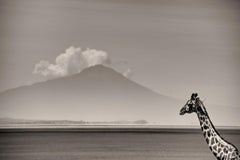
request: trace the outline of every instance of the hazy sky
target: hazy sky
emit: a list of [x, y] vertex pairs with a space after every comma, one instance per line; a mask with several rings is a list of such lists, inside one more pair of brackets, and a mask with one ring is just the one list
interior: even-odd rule
[[165, 0], [67, 0], [0, 0], [0, 91], [26, 84], [33, 79], [34, 65], [43, 59], [53, 63], [56, 57], [71, 46], [80, 47], [84, 49], [91, 48], [105, 51], [109, 54], [113, 68], [122, 72], [130, 67], [134, 72], [131, 79], [159, 93], [186, 100], [192, 92], [199, 92], [200, 97], [210, 103], [237, 106], [240, 95], [240, 16], [239, 9], [240, 3], [236, 1], [212, 0], [175, 0], [171, 1]]

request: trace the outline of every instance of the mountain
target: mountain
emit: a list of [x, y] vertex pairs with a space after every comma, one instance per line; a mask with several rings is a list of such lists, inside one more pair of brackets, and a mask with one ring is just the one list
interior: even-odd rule
[[[122, 120], [133, 121], [143, 119], [154, 122], [160, 120], [165, 122], [169, 121], [166, 114], [178, 114], [177, 106], [182, 105], [177, 103], [177, 100], [163, 95], [160, 95], [126, 78], [121, 74], [110, 68], [101, 65], [97, 65], [86, 69], [78, 74], [62, 78], [52, 80], [18, 88], [9, 90], [0, 94], [0, 104], [1, 108], [0, 117], [7, 117], [29, 119], [48, 119], [46, 120], [59, 119], [93, 121], [111, 121]], [[166, 113], [171, 110], [176, 112], [174, 113]]]
[[179, 116], [179, 111], [184, 103], [173, 98], [156, 93], [151, 90], [136, 83], [126, 78], [121, 74], [110, 68], [101, 65], [97, 65], [84, 70], [78, 74], [62, 78], [56, 79], [34, 84], [30, 86], [23, 86], [0, 93], [0, 117], [8, 117], [24, 119], [63, 120], [97, 122], [130, 121], [136, 121], [140, 119], [144, 119], [150, 123], [155, 123], [163, 125], [189, 124], [190, 120], [189, 117], [185, 117]]

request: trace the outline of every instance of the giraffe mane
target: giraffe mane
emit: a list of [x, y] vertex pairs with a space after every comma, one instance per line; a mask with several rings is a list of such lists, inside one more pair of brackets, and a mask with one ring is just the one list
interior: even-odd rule
[[204, 102], [199, 99], [201, 98], [197, 98], [196, 101], [199, 105], [199, 106], [201, 109], [204, 115], [205, 113], [208, 117], [208, 114], [205, 107], [203, 103]]

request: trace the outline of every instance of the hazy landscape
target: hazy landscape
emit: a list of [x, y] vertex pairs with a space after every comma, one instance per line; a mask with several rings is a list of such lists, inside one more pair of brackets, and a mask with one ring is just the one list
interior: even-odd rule
[[[0, 117], [4, 118], [5, 117], [21, 119], [40, 120], [63, 120], [74, 121], [97, 122], [134, 122], [140, 120], [146, 120], [148, 124], [163, 125], [193, 125], [189, 118], [179, 116], [179, 110], [184, 105], [184, 101], [157, 93], [132, 81], [121, 74], [110, 68], [102, 65], [97, 65], [85, 69], [80, 73], [62, 78], [50, 80], [49, 81], [37, 83], [29, 86], [23, 86], [15, 89], [11, 89], [4, 92], [0, 93], [0, 103], [2, 111], [0, 113]], [[239, 122], [238, 113], [240, 113], [240, 107], [226, 107], [219, 105], [210, 105], [207, 109], [212, 118], [219, 120], [214, 124], [221, 126], [238, 126]], [[198, 125], [197, 117], [196, 116], [194, 125]], [[222, 117], [223, 112], [226, 116]]]
[[[240, 107], [239, 103], [240, 95], [240, 30], [240, 2], [236, 0], [200, 0], [77, 0], [0, 0], [0, 160], [214, 160], [215, 158], [209, 149], [201, 132], [199, 121], [196, 114], [179, 115], [179, 111], [191, 97], [191, 101], [200, 98], [204, 105], [200, 109], [204, 109], [204, 114], [209, 116], [213, 124], [222, 137], [240, 149]], [[189, 108], [185, 107], [182, 113], [190, 113]], [[213, 129], [209, 120], [206, 125]], [[194, 98], [191, 93], [199, 93]]]

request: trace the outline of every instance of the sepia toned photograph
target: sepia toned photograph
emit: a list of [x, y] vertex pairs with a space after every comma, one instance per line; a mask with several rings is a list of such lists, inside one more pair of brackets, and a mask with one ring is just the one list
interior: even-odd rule
[[240, 1], [235, 0], [85, 0], [0, 0], [0, 160], [240, 160], [240, 24]]

